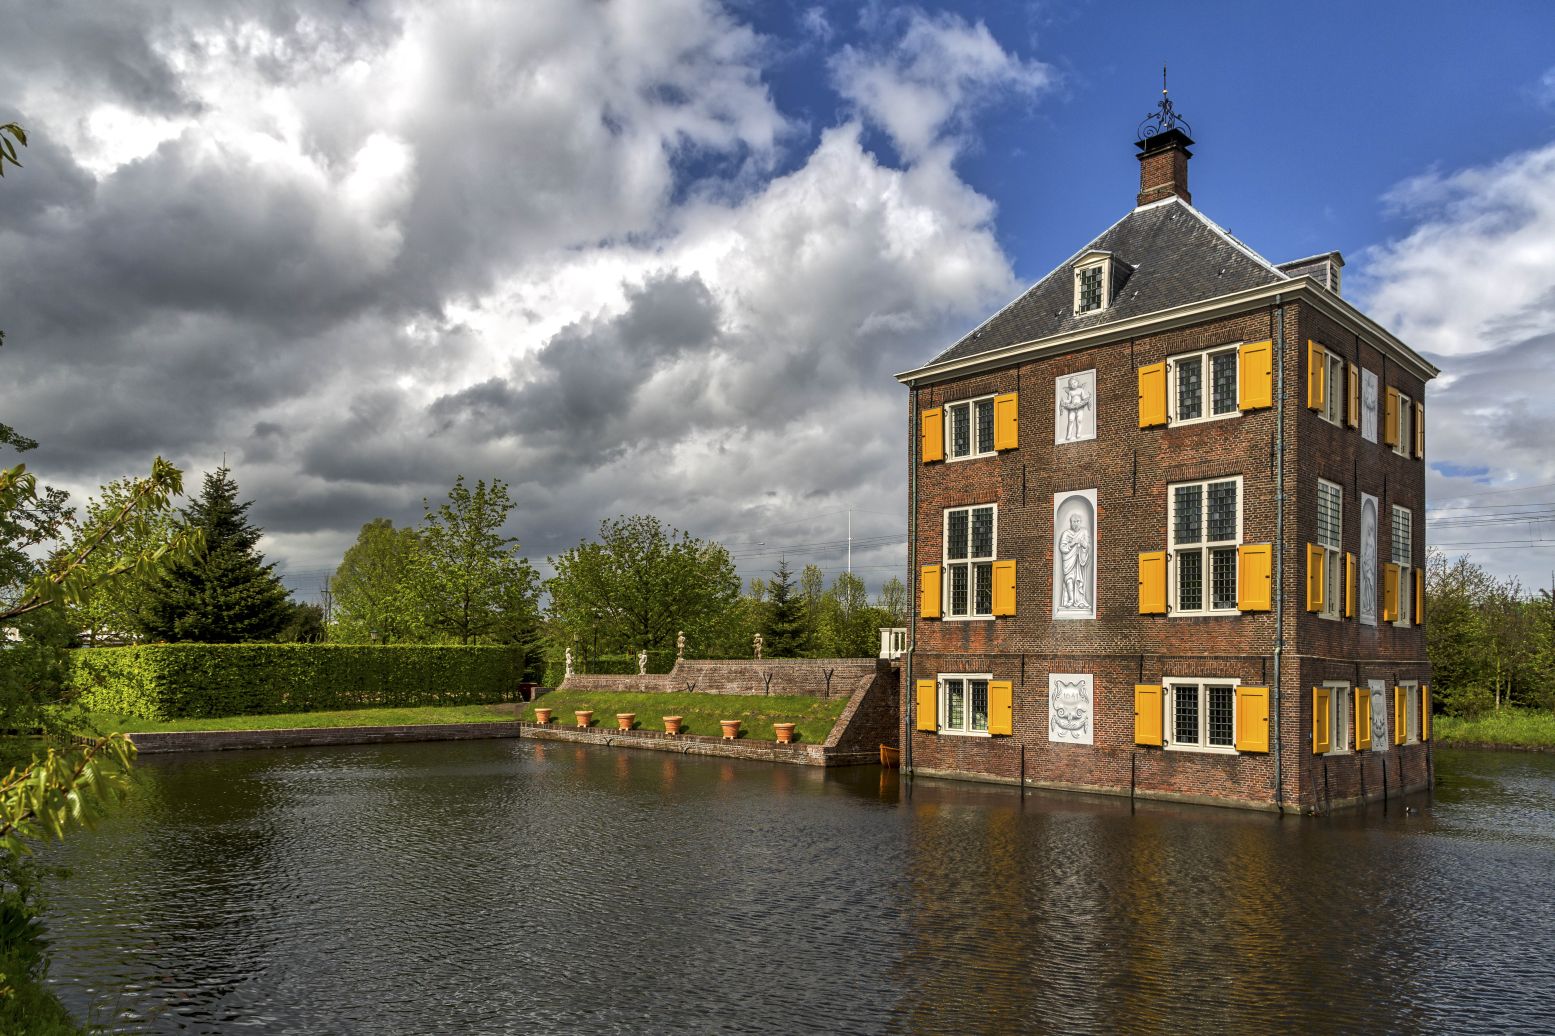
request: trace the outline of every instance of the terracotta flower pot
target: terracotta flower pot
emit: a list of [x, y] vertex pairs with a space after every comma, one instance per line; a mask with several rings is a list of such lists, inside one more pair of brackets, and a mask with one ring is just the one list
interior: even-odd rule
[[577, 710], [575, 713], [578, 728], [586, 728], [590, 725], [593, 714], [593, 710]]
[[792, 742], [796, 726], [795, 723], [790, 722], [788, 723], [775, 723], [773, 724], [777, 742], [786, 744]]
[[618, 730], [627, 731], [632, 730], [635, 720], [636, 713], [617, 713]]
[[683, 717], [678, 716], [664, 716], [663, 719], [665, 733], [669, 735], [679, 735], [681, 731]]
[[550, 723], [553, 709], [548, 708], [536, 708], [535, 713], [536, 724], [547, 725]]
[[723, 739], [737, 739], [741, 724], [741, 720], [721, 720], [722, 735]]

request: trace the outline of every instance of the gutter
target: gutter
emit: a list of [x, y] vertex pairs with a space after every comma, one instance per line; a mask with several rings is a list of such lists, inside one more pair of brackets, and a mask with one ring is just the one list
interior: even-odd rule
[[907, 584], [909, 588], [909, 633], [903, 673], [902, 694], [906, 697], [905, 724], [902, 737], [905, 743], [904, 760], [904, 772], [910, 777], [913, 772], [913, 737], [916, 726], [916, 688], [913, 678], [913, 664], [916, 648], [916, 622], [918, 609], [913, 598], [913, 590], [917, 589], [913, 572], [917, 571], [916, 509], [920, 440], [915, 423], [919, 414], [919, 391], [916, 382], [910, 384], [911, 391], [909, 419], [909, 462], [910, 466], [909, 489], [909, 568]]
[[1274, 299], [1276, 328], [1273, 347], [1276, 376], [1276, 443], [1275, 466], [1276, 492], [1276, 543], [1274, 569], [1275, 640], [1273, 653], [1272, 728], [1276, 808], [1284, 813], [1282, 761], [1281, 711], [1282, 663], [1284, 644], [1283, 563], [1286, 551], [1284, 534], [1285, 494], [1284, 462], [1285, 458], [1284, 431], [1286, 416], [1283, 352], [1285, 333], [1284, 303], [1281, 294], [1276, 294]]

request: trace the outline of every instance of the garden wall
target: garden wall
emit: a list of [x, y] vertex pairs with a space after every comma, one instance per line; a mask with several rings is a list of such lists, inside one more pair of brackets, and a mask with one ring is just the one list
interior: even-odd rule
[[637, 692], [697, 692], [738, 695], [795, 695], [815, 697], [849, 696], [859, 687], [875, 680], [878, 672], [890, 669], [890, 663], [882, 660], [849, 658], [844, 659], [698, 660], [679, 659], [669, 674], [637, 676], [576, 674], [563, 680], [559, 689]]

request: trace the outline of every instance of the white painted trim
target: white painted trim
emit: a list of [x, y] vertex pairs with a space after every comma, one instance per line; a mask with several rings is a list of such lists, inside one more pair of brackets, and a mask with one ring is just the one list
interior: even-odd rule
[[[1324, 756], [1339, 756], [1352, 754], [1350, 747], [1350, 738], [1352, 733], [1354, 708], [1351, 693], [1351, 685], [1344, 681], [1324, 681], [1319, 685], [1332, 691], [1330, 705], [1330, 733], [1331, 749]], [[1338, 746], [1338, 742], [1335, 736], [1334, 721], [1337, 716], [1344, 716], [1345, 736], [1342, 747]]]
[[[1208, 360], [1212, 354], [1231, 352], [1237, 355], [1234, 399], [1240, 399], [1240, 365], [1239, 352], [1242, 342], [1224, 344], [1169, 356], [1166, 361], [1167, 365], [1168, 427], [1192, 425], [1238, 417], [1243, 413], [1239, 406], [1233, 406], [1231, 410], [1220, 414], [1213, 413], [1213, 373]], [[1182, 362], [1191, 359], [1200, 360], [1203, 413], [1197, 418], [1182, 418], [1177, 415], [1178, 392], [1177, 387], [1177, 369]]]
[[[1216, 548], [1239, 547], [1243, 544], [1244, 494], [1243, 475], [1219, 476], [1211, 478], [1168, 483], [1166, 488], [1168, 509], [1165, 529], [1168, 559], [1167, 616], [1202, 617], [1242, 615], [1240, 608], [1216, 609], [1208, 607], [1191, 610], [1179, 610], [1177, 548], [1173, 541], [1176, 512], [1176, 487], [1198, 485], [1204, 489], [1201, 499], [1201, 527], [1203, 538], [1199, 544], [1183, 549], [1198, 552], [1206, 559], [1203, 571], [1203, 592], [1201, 600], [1209, 601], [1212, 594], [1212, 564], [1209, 553]], [[1212, 483], [1234, 481], [1237, 487], [1237, 526], [1235, 544], [1225, 541], [1209, 541], [1208, 536], [1208, 488]]]
[[[942, 422], [943, 448], [946, 463], [954, 463], [984, 458], [997, 455], [997, 451], [991, 445], [985, 453], [976, 450], [977, 440], [976, 404], [986, 401], [992, 406], [996, 394], [986, 394], [974, 397], [967, 397], [940, 404], [944, 417]], [[951, 408], [964, 405], [968, 407], [969, 433], [969, 445], [972, 451], [962, 456], [954, 456], [952, 448], [953, 423], [950, 413]], [[990, 428], [991, 438], [994, 431]]]
[[[1241, 754], [1235, 747], [1238, 698], [1236, 691], [1240, 686], [1240, 679], [1226, 679], [1210, 677], [1163, 677], [1163, 746], [1164, 750], [1208, 754], [1235, 755]], [[1169, 735], [1175, 731], [1175, 683], [1191, 683], [1196, 685], [1200, 703], [1200, 730], [1206, 742], [1208, 738], [1208, 697], [1207, 686], [1211, 684], [1232, 686], [1232, 746], [1214, 746], [1206, 744], [1178, 744]]]
[[[980, 680], [992, 684], [992, 673], [939, 673], [936, 680], [936, 716], [938, 724], [938, 733], [955, 736], [976, 737], [991, 737], [991, 732], [947, 727], [946, 722], [948, 700], [944, 691], [944, 684], [947, 679], [962, 681]], [[971, 693], [968, 687], [966, 705], [966, 716], [969, 724], [971, 716]]]
[[[995, 617], [992, 613], [992, 588], [990, 584], [990, 612], [986, 614], [970, 611], [975, 605], [976, 590], [974, 565], [987, 563], [992, 564], [998, 560], [998, 522], [999, 506], [996, 502], [960, 505], [942, 508], [941, 621], [992, 621]], [[971, 512], [983, 508], [989, 508], [993, 511], [991, 555], [973, 558], [971, 554], [972, 519]], [[949, 516], [954, 511], [968, 511], [967, 541], [968, 557], [961, 559], [951, 559], [948, 554]], [[968, 565], [968, 613], [964, 615], [951, 615], [950, 602], [951, 586], [950, 567], [954, 564]]]

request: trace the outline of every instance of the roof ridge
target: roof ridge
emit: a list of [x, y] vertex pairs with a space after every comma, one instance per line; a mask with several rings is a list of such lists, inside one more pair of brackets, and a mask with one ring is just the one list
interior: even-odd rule
[[1173, 196], [1167, 201], [1176, 201], [1237, 249], [1264, 267], [1267, 271], [1284, 280], [1291, 280], [1290, 276], [1236, 237], [1190, 203], [1177, 196]]

